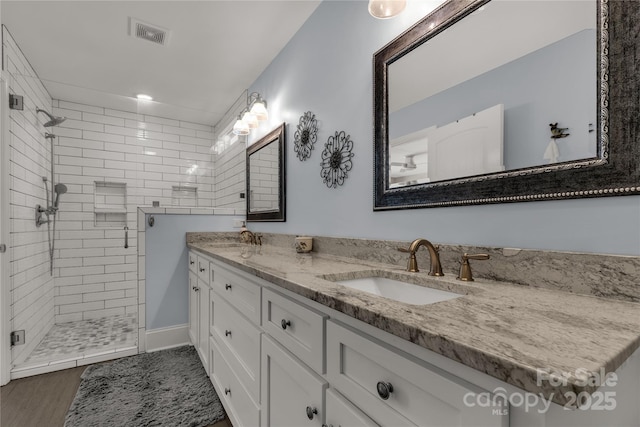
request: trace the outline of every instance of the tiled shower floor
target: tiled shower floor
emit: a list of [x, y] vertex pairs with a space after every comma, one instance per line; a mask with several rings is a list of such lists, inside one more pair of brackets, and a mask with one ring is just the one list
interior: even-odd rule
[[13, 368], [12, 374], [25, 370], [39, 369], [47, 371], [66, 369], [68, 365], [77, 366], [115, 358], [137, 353], [137, 314], [124, 316], [118, 316], [64, 323], [55, 325], [52, 328], [24, 362]]

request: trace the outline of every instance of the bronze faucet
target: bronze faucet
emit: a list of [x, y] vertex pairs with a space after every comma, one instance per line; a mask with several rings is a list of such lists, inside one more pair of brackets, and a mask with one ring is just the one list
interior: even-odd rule
[[240, 232], [240, 238], [242, 242], [251, 244], [252, 245], [260, 245], [262, 244], [261, 240], [262, 236], [259, 234], [255, 234], [249, 230], [245, 228], [243, 228]]
[[467, 281], [474, 281], [472, 274], [471, 267], [469, 261], [470, 259], [477, 260], [486, 260], [490, 258], [490, 254], [472, 254], [464, 253], [462, 257], [460, 270], [459, 274], [457, 278], [458, 280]]
[[429, 275], [434, 276], [444, 276], [441, 265], [439, 255], [439, 249], [426, 239], [419, 238], [410, 243], [409, 249], [401, 248], [397, 249], [402, 252], [407, 252], [410, 254], [407, 267], [407, 271], [412, 272], [420, 272], [417, 265], [416, 252], [422, 246], [426, 246], [429, 252], [430, 258], [430, 268]]

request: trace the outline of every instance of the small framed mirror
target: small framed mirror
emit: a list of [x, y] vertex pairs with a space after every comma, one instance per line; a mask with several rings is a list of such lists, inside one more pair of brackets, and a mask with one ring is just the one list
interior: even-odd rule
[[285, 125], [284, 123], [247, 148], [246, 157], [246, 176], [247, 190], [246, 199], [247, 221], [253, 222], [262, 221], [286, 221], [285, 210], [286, 203], [285, 178]]

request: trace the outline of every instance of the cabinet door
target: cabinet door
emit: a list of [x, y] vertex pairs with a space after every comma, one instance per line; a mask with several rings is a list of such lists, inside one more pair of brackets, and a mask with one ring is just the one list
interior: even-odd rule
[[243, 316], [213, 290], [211, 290], [210, 295], [212, 311], [210, 315], [212, 323], [211, 334], [215, 338], [227, 360], [256, 402], [260, 402], [260, 387], [259, 383], [260, 377], [260, 337], [261, 331]]
[[189, 274], [189, 337], [193, 345], [197, 348], [199, 340], [199, 331], [198, 327], [199, 323], [199, 316], [198, 285], [198, 275], [194, 272], [190, 271]]
[[503, 427], [508, 425], [508, 408], [497, 401], [489, 406], [469, 405], [464, 403], [476, 398], [479, 393], [490, 397], [488, 392], [436, 367], [390, 348], [374, 339], [330, 321], [327, 325], [327, 379], [336, 389], [377, 423], [383, 426], [416, 425], [423, 427], [435, 426], [442, 427]]
[[198, 254], [197, 261], [197, 269], [198, 277], [208, 285], [210, 285], [209, 281], [210, 277], [210, 263], [209, 259], [202, 256]]
[[278, 344], [263, 333], [262, 346], [261, 393], [262, 397], [261, 420], [262, 427], [321, 427], [325, 419], [323, 397], [327, 384], [324, 380]]
[[194, 251], [189, 251], [189, 256], [188, 254], [189, 262], [189, 271], [193, 271], [192, 272], [197, 274], [197, 255]]
[[234, 427], [260, 427], [260, 410], [241, 383], [228, 363], [214, 339], [210, 337], [210, 348], [211, 370], [210, 378], [223, 405]]
[[209, 317], [210, 313], [209, 306], [209, 286], [201, 280], [199, 280], [198, 301], [199, 308], [198, 345], [198, 352], [208, 375], [209, 373], [209, 365], [208, 361], [209, 353]]
[[379, 427], [378, 425], [336, 391], [332, 389], [327, 389], [326, 394], [326, 421], [325, 425], [328, 427]]

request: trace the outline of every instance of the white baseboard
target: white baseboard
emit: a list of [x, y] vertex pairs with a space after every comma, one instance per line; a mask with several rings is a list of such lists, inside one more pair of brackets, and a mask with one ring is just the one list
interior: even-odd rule
[[152, 330], [147, 330], [145, 335], [146, 341], [146, 352], [152, 352], [175, 347], [191, 344], [188, 331], [189, 324], [170, 327]]

